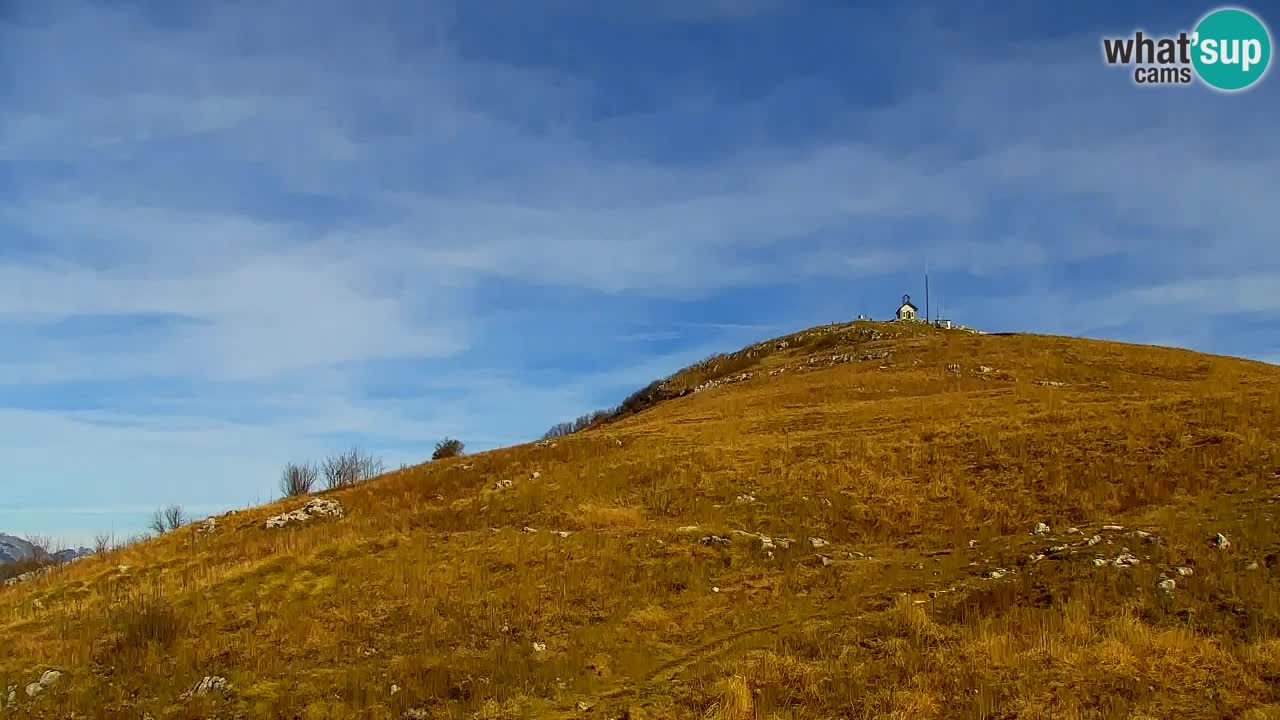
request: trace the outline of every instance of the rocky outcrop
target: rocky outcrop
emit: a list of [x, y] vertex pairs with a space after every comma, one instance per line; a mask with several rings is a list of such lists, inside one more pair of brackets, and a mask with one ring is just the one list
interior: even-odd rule
[[319, 498], [311, 499], [301, 508], [266, 519], [265, 527], [269, 529], [284, 527], [292, 524], [307, 522], [317, 517], [341, 517], [345, 514], [341, 504], [334, 500]]
[[225, 694], [231, 691], [231, 685], [225, 678], [218, 676], [206, 676], [201, 680], [190, 690], [183, 693], [180, 697], [185, 700], [195, 697], [200, 697], [215, 694]]

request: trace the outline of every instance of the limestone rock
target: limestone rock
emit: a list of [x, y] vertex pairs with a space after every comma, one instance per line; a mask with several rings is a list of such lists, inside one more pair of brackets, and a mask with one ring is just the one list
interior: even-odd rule
[[324, 498], [313, 498], [300, 508], [286, 513], [268, 518], [265, 525], [267, 529], [284, 527], [291, 524], [306, 522], [317, 517], [341, 517], [345, 514], [342, 505], [336, 501]]
[[225, 678], [218, 676], [206, 676], [201, 680], [190, 690], [182, 694], [182, 699], [188, 699], [192, 697], [206, 696], [212, 694], [221, 694], [229, 692], [232, 689], [229, 683]]

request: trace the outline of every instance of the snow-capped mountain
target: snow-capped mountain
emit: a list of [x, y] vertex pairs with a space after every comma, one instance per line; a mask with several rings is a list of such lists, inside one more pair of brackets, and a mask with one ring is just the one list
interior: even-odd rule
[[0, 533], [0, 563], [15, 562], [28, 559], [32, 556], [35, 550], [33, 546], [28, 542], [16, 537]]
[[[14, 536], [0, 533], [0, 564], [20, 561], [30, 559], [37, 550], [30, 542]], [[52, 558], [59, 562], [67, 562], [92, 553], [91, 549], [82, 547], [77, 549], [65, 549], [52, 553]]]

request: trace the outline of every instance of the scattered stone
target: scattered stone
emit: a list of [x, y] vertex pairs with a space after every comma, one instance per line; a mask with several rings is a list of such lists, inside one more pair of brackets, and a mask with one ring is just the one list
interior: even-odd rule
[[1174, 570], [1178, 575], [1186, 577], [1187, 576], [1191, 576], [1194, 574], [1194, 570], [1190, 567], [1178, 567]]
[[711, 589], [713, 593], [719, 593], [720, 591], [719, 587], [714, 585]]
[[1103, 525], [1101, 529], [1104, 531], [1112, 532], [1116, 532], [1123, 531], [1124, 527], [1120, 525]]
[[730, 539], [714, 535], [709, 535], [702, 538], [700, 542], [704, 545], [726, 545], [731, 543]]
[[979, 544], [977, 540], [972, 540], [972, 539], [968, 541], [968, 546], [971, 550], [972, 549], [976, 548]]
[[218, 521], [213, 517], [209, 517], [197, 526], [196, 533], [201, 535], [215, 533], [218, 527]]
[[524, 527], [523, 528], [523, 532], [527, 534], [537, 533], [537, 530], [531, 527], [527, 526], [526, 526]]
[[994, 580], [1003, 578], [1007, 573], [1008, 571], [1003, 568], [996, 568], [987, 573], [986, 578]]
[[420, 708], [412, 708], [404, 711], [400, 716], [400, 720], [431, 720], [431, 715], [428, 710]]
[[571, 531], [556, 531], [556, 535], [557, 535], [561, 538], [565, 538], [570, 537]]
[[576, 706], [579, 712], [586, 712], [590, 711], [594, 706], [584, 701], [579, 701]]
[[284, 527], [293, 523], [307, 522], [313, 518], [325, 516], [336, 517], [342, 517], [344, 513], [343, 507], [336, 501], [323, 498], [315, 498], [310, 500], [301, 508], [266, 519], [265, 525], [267, 529]]
[[545, 643], [537, 642], [532, 642], [532, 648], [534, 652], [539, 653], [545, 652], [547, 647]]
[[795, 541], [791, 539], [787, 538], [778, 538], [774, 540], [774, 544], [779, 548], [783, 550], [788, 550]]
[[1113, 560], [1113, 564], [1117, 567], [1131, 567], [1139, 564], [1140, 560], [1132, 554], [1126, 552], [1118, 556]]
[[1036, 381], [1035, 384], [1044, 387], [1061, 388], [1066, 386], [1066, 383], [1058, 381], [1048, 381], [1042, 380], [1040, 381]]
[[1142, 540], [1146, 543], [1151, 544], [1163, 544], [1164, 542], [1163, 538], [1155, 534], [1146, 531], [1138, 530], [1134, 530], [1130, 535]]
[[1066, 535], [1081, 534], [1081, 530], [1076, 527], [1069, 527], [1064, 531]]
[[7, 696], [7, 703], [11, 705], [15, 704], [17, 699], [16, 688], [13, 686], [9, 686]]
[[750, 504], [756, 502], [756, 498], [749, 494], [741, 494], [736, 497], [735, 502], [739, 504]]
[[983, 365], [977, 368], [977, 372], [983, 374], [987, 374], [995, 371], [994, 369], [988, 366]]
[[510, 489], [514, 484], [513, 480], [507, 479], [496, 481], [495, 486], [495, 490], [503, 490]]
[[185, 700], [191, 697], [205, 696], [214, 693], [225, 693], [230, 691], [231, 687], [225, 678], [218, 676], [206, 676], [200, 681], [190, 690], [182, 694], [181, 698]]
[[1090, 547], [1094, 546], [1102, 541], [1101, 535], [1095, 534], [1086, 540], [1086, 545]]
[[390, 695], [395, 696], [401, 689], [395, 684], [390, 685]]
[[828, 567], [834, 563], [834, 562], [830, 557], [823, 555], [817, 555], [823, 567]]
[[687, 526], [683, 526], [676, 528], [675, 532], [678, 534], [690, 534], [699, 532], [700, 528], [696, 525], [689, 525]]
[[1221, 533], [1217, 533], [1215, 537], [1210, 540], [1211, 546], [1219, 550], [1224, 551], [1230, 548], [1231, 544], [1227, 536]]
[[55, 570], [57, 565], [47, 565], [35, 570], [25, 572], [17, 576], [4, 581], [4, 586], [11, 586], [31, 581]]
[[1157, 587], [1161, 590], [1169, 593], [1173, 592], [1176, 587], [1176, 584], [1174, 580], [1169, 578], [1164, 578], [1158, 582]]
[[1044, 554], [1030, 554], [1029, 557], [1029, 561], [1033, 563], [1038, 562], [1042, 560], [1046, 557]]
[[34, 697], [43, 692], [45, 688], [37, 682], [33, 682], [26, 686], [25, 691], [28, 697]]
[[541, 476], [539, 471], [533, 471], [531, 474], [531, 479], [536, 480], [540, 478]]
[[948, 364], [946, 367], [946, 371], [949, 373], [959, 373], [961, 369], [959, 364]]
[[830, 543], [824, 539], [816, 537], [810, 537], [809, 541], [812, 547], [815, 549], [821, 548], [829, 545]]
[[52, 685], [62, 678], [62, 672], [55, 670], [49, 670], [43, 673], [39, 681], [40, 685], [46, 688]]
[[1042, 522], [1037, 522], [1032, 531], [1033, 534], [1038, 535], [1044, 535], [1050, 533], [1050, 527], [1046, 524]]
[[1245, 569], [1249, 571], [1254, 571], [1259, 569], [1259, 563], [1255, 561], [1248, 563]]
[[1101, 558], [1096, 558], [1092, 560], [1095, 567], [1102, 567], [1108, 564], [1108, 560]]
[[32, 600], [32, 608], [36, 610], [42, 610], [44, 607], [43, 601], [37, 597], [36, 599]]

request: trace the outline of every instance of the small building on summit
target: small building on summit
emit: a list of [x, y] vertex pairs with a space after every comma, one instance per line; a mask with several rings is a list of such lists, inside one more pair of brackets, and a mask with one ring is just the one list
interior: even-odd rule
[[915, 305], [911, 303], [909, 294], [902, 297], [902, 302], [896, 313], [897, 320], [916, 320], [918, 309]]

